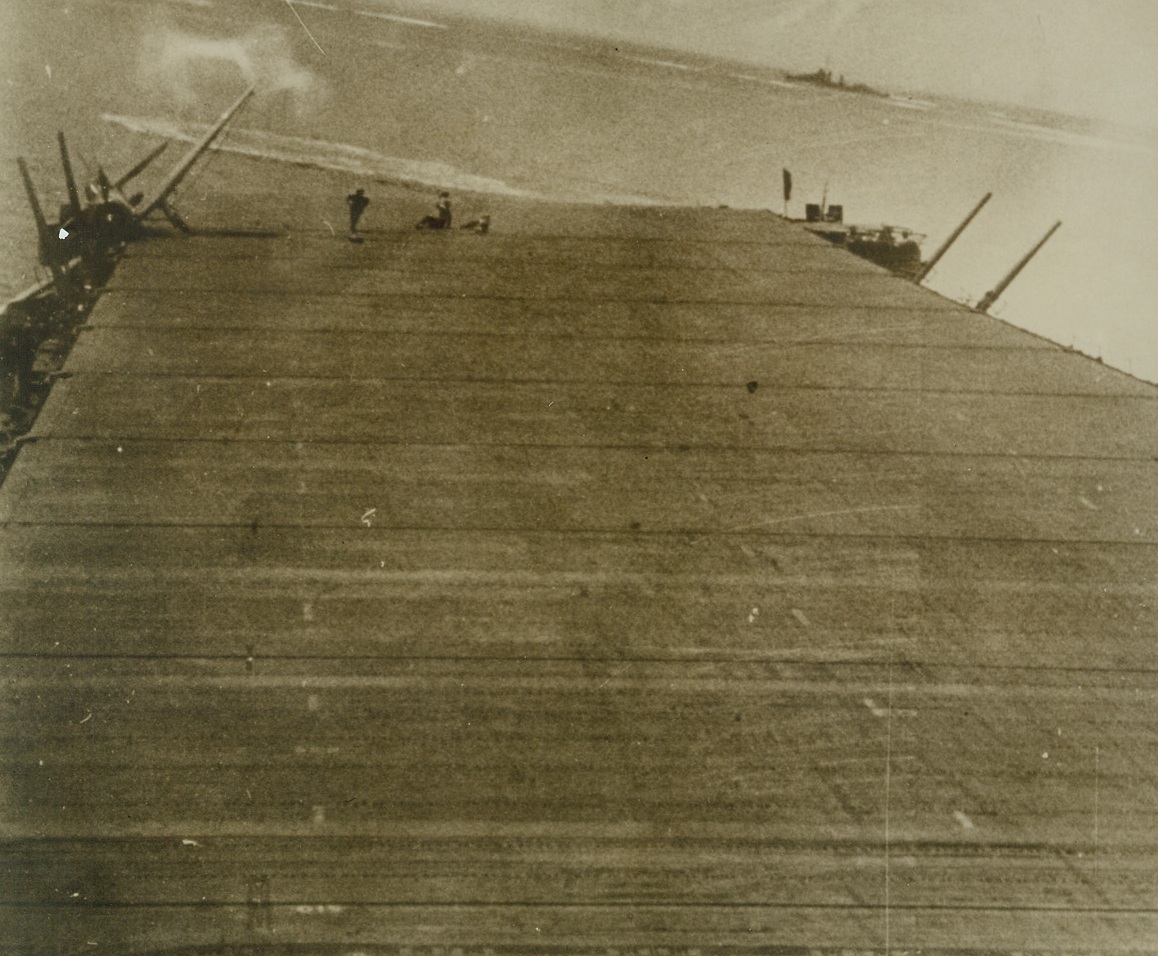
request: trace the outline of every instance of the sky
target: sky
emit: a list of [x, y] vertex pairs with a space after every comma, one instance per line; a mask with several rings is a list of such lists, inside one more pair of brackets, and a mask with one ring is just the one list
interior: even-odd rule
[[739, 58], [769, 66], [811, 71], [823, 65], [853, 81], [882, 86], [892, 92], [928, 92], [1053, 110], [1158, 129], [1158, 0], [424, 0], [429, 9], [516, 20], [551, 27]]

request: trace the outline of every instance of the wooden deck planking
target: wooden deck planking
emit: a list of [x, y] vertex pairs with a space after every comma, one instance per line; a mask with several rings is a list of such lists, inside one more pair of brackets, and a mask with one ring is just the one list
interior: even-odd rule
[[[634, 340], [708, 344], [865, 344], [889, 347], [957, 347], [989, 354], [1024, 349], [1062, 353], [1061, 349], [1020, 329], [956, 308], [916, 306], [902, 310], [853, 306], [836, 311], [813, 306], [708, 305], [703, 303], [627, 304], [611, 301], [577, 303], [554, 300], [482, 300], [445, 297], [345, 297], [341, 311], [329, 308], [326, 296], [210, 291], [170, 296], [162, 313], [156, 309], [154, 291], [122, 289], [105, 293], [90, 319], [91, 329], [147, 326], [158, 334], [167, 329], [205, 329], [295, 332], [370, 332], [386, 328], [398, 334], [442, 333], [478, 336], [623, 341]], [[1089, 373], [1134, 387], [1128, 377], [1099, 365]]]
[[[1045, 349], [1008, 349], [998, 360], [989, 351], [943, 346], [898, 347], [896, 343], [846, 343], [708, 342], [658, 338], [604, 340], [538, 332], [533, 325], [518, 335], [443, 331], [434, 315], [422, 331], [395, 332], [390, 315], [379, 315], [371, 329], [318, 331], [200, 328], [157, 328], [145, 342], [133, 327], [98, 326], [86, 332], [86, 347], [69, 366], [72, 372], [98, 373], [115, 368], [118, 375], [178, 376], [269, 377], [427, 380], [736, 386], [738, 373], [765, 390], [822, 388], [852, 391], [875, 390], [1086, 395], [1120, 399], [1131, 395], [1153, 403], [1149, 387], [1071, 353]], [[567, 363], [559, 364], [560, 348], [566, 348]]]
[[[123, 946], [233, 941], [590, 947], [654, 945], [1126, 950], [1154, 937], [1156, 717], [1153, 582], [1158, 561], [1153, 389], [911, 287], [759, 212], [565, 207], [507, 201], [504, 236], [374, 234], [357, 250], [339, 240], [212, 237], [146, 246], [120, 270], [0, 493], [0, 559], [18, 571], [0, 585], [6, 860], [0, 895], [34, 941], [100, 939]], [[269, 906], [250, 904], [255, 873], [269, 878]]]
[[1078, 458], [1097, 460], [1136, 459], [1139, 467], [1153, 460], [1158, 403], [1133, 396], [1083, 396], [865, 391], [827, 389], [749, 392], [741, 375], [733, 385], [640, 385], [615, 383], [360, 379], [343, 376], [339, 379], [280, 378], [272, 372], [260, 378], [105, 376], [103, 408], [94, 407], [77, 379], [65, 379], [54, 392], [34, 432], [39, 438], [205, 440], [526, 446], [621, 449], [745, 449], [769, 459], [775, 452], [836, 452]]
[[[629, 532], [608, 535], [447, 530], [403, 531], [364, 526], [336, 529], [65, 525], [10, 528], [1, 540], [4, 566], [22, 569], [5, 577], [0, 632], [12, 653], [238, 657], [276, 624], [279, 654], [342, 658], [421, 653], [426, 635], [436, 632], [441, 652], [452, 655], [552, 657], [598, 648], [591, 634], [607, 634], [606, 650], [629, 656], [873, 662], [890, 640], [925, 667], [978, 664], [997, 667], [986, 679], [997, 680], [1001, 666], [1087, 668], [1081, 679], [1060, 669], [1051, 679], [1094, 685], [1098, 680], [1090, 668], [1115, 666], [1124, 655], [1142, 668], [1158, 654], [1144, 626], [1156, 549], [1144, 545], [776, 536], [685, 537], [678, 548], [667, 537]], [[645, 633], [632, 633], [633, 613], [654, 622]], [[39, 623], [46, 602], [53, 601], [53, 629]], [[924, 629], [899, 636], [898, 625], [913, 628], [920, 621]], [[212, 604], [203, 599], [207, 582], [216, 594]]]

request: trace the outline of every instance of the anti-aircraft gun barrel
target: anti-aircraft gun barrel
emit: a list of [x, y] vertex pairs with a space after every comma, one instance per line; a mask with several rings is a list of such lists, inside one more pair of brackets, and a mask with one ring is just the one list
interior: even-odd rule
[[992, 192], [988, 192], [951, 234], [928, 261], [914, 277], [913, 281], [918, 284], [922, 282], [981, 210], [992, 197]]
[[1024, 256], [1003, 280], [983, 297], [976, 306], [976, 310], [983, 313], [987, 312], [1008, 287], [1037, 253], [1060, 227], [1063, 222], [1057, 221], [1040, 241]]

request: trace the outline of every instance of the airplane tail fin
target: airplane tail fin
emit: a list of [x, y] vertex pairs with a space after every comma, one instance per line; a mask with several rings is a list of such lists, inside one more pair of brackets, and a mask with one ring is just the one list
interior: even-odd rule
[[71, 210], [71, 215], [76, 215], [80, 213], [82, 207], [78, 189], [74, 176], [71, 162], [64, 134], [63, 132], [58, 132], [58, 140], [62, 164], [64, 172]]
[[41, 263], [49, 267], [56, 283], [63, 284], [65, 264], [56, 253], [56, 245], [38, 198], [36, 191], [26, 164], [23, 158], [18, 158], [17, 162], [36, 224], [39, 243]]

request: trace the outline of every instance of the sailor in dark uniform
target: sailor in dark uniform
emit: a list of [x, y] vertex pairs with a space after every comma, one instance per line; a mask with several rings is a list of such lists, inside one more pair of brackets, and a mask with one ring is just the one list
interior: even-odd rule
[[369, 198], [365, 196], [363, 188], [358, 188], [354, 193], [350, 194], [346, 197], [346, 201], [349, 208], [350, 226], [350, 234], [355, 235], [358, 230], [358, 224], [360, 219], [366, 208], [370, 203]]

